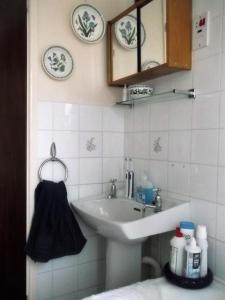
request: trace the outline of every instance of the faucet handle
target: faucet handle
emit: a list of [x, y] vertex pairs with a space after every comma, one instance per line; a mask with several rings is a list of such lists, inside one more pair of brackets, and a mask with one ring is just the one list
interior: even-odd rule
[[161, 192], [161, 188], [157, 187], [159, 188], [154, 188], [153, 191], [156, 192], [156, 196], [157, 195]]
[[114, 184], [116, 181], [117, 183], [117, 179], [116, 178], [112, 178], [110, 181], [110, 183]]

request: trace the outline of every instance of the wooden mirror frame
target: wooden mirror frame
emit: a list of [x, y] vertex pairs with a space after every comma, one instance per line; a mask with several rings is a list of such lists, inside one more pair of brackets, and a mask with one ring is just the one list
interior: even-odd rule
[[[107, 78], [109, 86], [122, 86], [125, 84], [129, 85], [138, 83], [149, 80], [172, 73], [179, 71], [191, 69], [192, 34], [192, 0], [166, 0], [166, 55], [167, 59], [166, 63], [160, 65], [153, 68], [138, 72], [134, 74], [115, 80], [113, 80], [113, 44], [112, 42], [113, 26], [117, 21], [131, 12], [136, 9], [138, 10], [154, 0], [138, 0], [134, 4], [107, 23]], [[138, 50], [140, 53], [140, 41], [138, 44]]]

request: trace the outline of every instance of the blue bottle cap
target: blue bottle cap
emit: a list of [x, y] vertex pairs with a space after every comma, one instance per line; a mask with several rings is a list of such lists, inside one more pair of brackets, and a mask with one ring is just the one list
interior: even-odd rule
[[180, 222], [180, 228], [187, 229], [194, 229], [195, 227], [193, 222], [187, 221], [184, 221]]

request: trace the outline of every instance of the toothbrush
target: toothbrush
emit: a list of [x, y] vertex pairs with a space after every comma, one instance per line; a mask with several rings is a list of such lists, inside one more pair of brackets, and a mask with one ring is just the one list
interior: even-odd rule
[[128, 163], [129, 165], [128, 158], [125, 158], [125, 197], [128, 198], [129, 196], [129, 168]]
[[134, 196], [134, 175], [133, 162], [131, 158], [129, 160], [130, 165], [129, 178], [129, 191], [128, 198], [132, 199]]

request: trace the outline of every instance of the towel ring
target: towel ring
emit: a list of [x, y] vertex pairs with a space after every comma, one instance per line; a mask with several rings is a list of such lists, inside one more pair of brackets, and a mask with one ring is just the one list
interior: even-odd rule
[[43, 180], [41, 173], [44, 165], [49, 162], [57, 162], [59, 163], [64, 167], [65, 173], [64, 181], [66, 181], [68, 177], [68, 169], [64, 162], [58, 158], [56, 156], [56, 146], [54, 142], [51, 144], [50, 153], [51, 158], [50, 156], [50, 158], [43, 161], [40, 166], [38, 170], [38, 176], [40, 181], [44, 181]]

